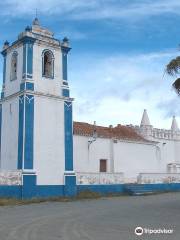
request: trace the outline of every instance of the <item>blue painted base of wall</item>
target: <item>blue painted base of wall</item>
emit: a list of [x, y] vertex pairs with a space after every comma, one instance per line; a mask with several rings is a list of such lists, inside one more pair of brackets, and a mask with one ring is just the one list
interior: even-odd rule
[[81, 192], [86, 191], [90, 191], [99, 193], [102, 195], [124, 193], [130, 193], [128, 189], [133, 189], [133, 191], [140, 190], [145, 193], [149, 191], [153, 192], [176, 191], [180, 191], [180, 183], [160, 184], [142, 184], [138, 185], [134, 184], [125, 184], [103, 185], [76, 185], [74, 176], [71, 177], [67, 176], [66, 185], [36, 185], [36, 175], [23, 175], [23, 186], [0, 186], [0, 198], [12, 198], [23, 199], [40, 198], [63, 197], [70, 197], [75, 196]]
[[83, 192], [84, 191], [88, 191], [86, 190], [102, 194], [103, 195], [110, 194], [123, 193], [124, 191], [124, 184], [116, 184], [112, 185], [77, 185], [77, 193]]
[[72, 175], [69, 175], [65, 176], [65, 182], [64, 191], [64, 195], [68, 197], [72, 197], [77, 195], [77, 189], [76, 180], [76, 176], [74, 175], [70, 176]]
[[22, 197], [22, 186], [0, 186], [0, 197], [3, 198], [14, 198], [21, 199]]

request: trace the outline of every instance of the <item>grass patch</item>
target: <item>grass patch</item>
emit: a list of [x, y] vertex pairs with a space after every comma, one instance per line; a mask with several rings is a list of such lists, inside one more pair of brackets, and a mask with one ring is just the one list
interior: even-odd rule
[[[28, 200], [24, 200], [12, 198], [0, 198], [0, 206], [13, 206], [20, 205], [35, 204], [47, 202], [69, 202], [81, 200], [95, 199], [106, 198], [116, 197], [120, 197], [133, 196], [126, 193], [111, 193], [103, 194], [103, 195], [97, 192], [95, 192], [88, 190], [84, 190], [86, 191], [82, 191], [75, 197], [68, 198], [66, 197], [60, 197], [42, 198], [33, 198]], [[172, 191], [157, 191], [159, 192], [154, 192], [150, 194], [146, 194], [146, 193], [138, 196], [148, 196], [152, 195], [168, 193], [172, 193]], [[177, 192], [179, 191], [175, 191], [173, 193]]]
[[68, 202], [72, 200], [71, 198], [56, 197], [52, 198], [54, 197], [50, 198], [35, 198], [27, 200], [23, 200], [12, 198], [0, 198], [0, 206], [3, 206], [20, 205], [33, 204], [47, 202]]
[[99, 193], [88, 190], [84, 190], [86, 191], [82, 191], [79, 193], [78, 194], [76, 197], [76, 199], [97, 199], [102, 197], [103, 196]]

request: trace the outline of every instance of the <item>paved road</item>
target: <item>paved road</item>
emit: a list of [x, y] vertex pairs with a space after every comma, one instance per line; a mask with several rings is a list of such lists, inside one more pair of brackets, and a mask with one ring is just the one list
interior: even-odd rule
[[[144, 240], [148, 239], [155, 240], [161, 239], [166, 240], [180, 240], [180, 193], [165, 194], [142, 197], [129, 197], [129, 196], [109, 198], [105, 198], [97, 200], [89, 200], [70, 202], [65, 203], [61, 202], [52, 202], [19, 206], [14, 206], [0, 207], [0, 240], [84, 240], [132, 240], [137, 239]], [[163, 228], [174, 229], [174, 234], [159, 235], [148, 235], [146, 234], [139, 237], [134, 234], [134, 230], [136, 226], [141, 226], [145, 228]]]

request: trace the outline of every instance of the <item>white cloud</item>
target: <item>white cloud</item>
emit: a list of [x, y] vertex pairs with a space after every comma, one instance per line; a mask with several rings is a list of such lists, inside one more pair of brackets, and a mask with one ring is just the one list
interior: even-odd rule
[[26, 14], [35, 15], [35, 9], [37, 8], [40, 14], [50, 15], [54, 14], [63, 15], [68, 18], [75, 19], [124, 19], [128, 20], [133, 21], [137, 19], [161, 14], [171, 13], [180, 14], [180, 0], [151, 0], [137, 1], [135, 0], [124, 3], [123, 1], [113, 0], [110, 1], [96, 0], [87, 1], [83, 0], [45, 0], [28, 0], [24, 1], [20, 0], [6, 0], [0, 3], [1, 13], [3, 15], [11, 16], [24, 15]]
[[172, 91], [171, 85], [173, 80], [166, 75], [163, 78], [165, 66], [171, 58], [177, 55], [177, 52], [162, 52], [157, 53], [134, 55], [121, 55], [109, 57], [98, 57], [97, 55], [95, 63], [93, 60], [95, 56], [91, 57], [84, 56], [77, 61], [72, 60], [70, 75], [70, 82], [72, 86], [72, 96], [75, 97], [74, 110], [74, 120], [93, 122], [95, 120], [100, 124], [106, 125], [119, 123], [124, 124], [139, 124], [142, 112], [144, 108], [147, 108], [150, 114], [150, 118], [153, 125], [157, 127], [170, 127], [170, 116], [179, 112], [177, 102], [179, 100], [174, 91]]

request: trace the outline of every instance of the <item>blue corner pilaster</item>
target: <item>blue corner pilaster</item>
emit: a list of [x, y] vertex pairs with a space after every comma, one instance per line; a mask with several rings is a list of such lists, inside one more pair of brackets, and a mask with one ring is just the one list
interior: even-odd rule
[[64, 115], [65, 133], [65, 171], [73, 171], [73, 130], [72, 113], [72, 102], [70, 101], [65, 101], [64, 104]]
[[20, 169], [24, 168], [23, 167], [23, 145], [25, 144], [23, 144], [24, 122], [24, 95], [23, 95], [19, 97], [19, 118], [18, 135], [18, 164], [17, 168]]
[[24, 131], [25, 129], [24, 138], [24, 169], [33, 169], [33, 147], [34, 123], [34, 96], [32, 95], [26, 95], [25, 98], [25, 122]]
[[62, 91], [62, 95], [65, 97], [70, 97], [69, 89], [63, 88]]
[[67, 67], [68, 69], [67, 62], [67, 55], [71, 48], [63, 46], [61, 46], [62, 54], [62, 72], [63, 80], [66, 80], [66, 82], [68, 78], [67, 73]]
[[64, 178], [65, 182], [64, 189], [64, 195], [67, 196], [75, 196], [77, 192], [76, 180], [76, 176], [73, 170], [73, 131], [72, 112], [72, 102], [70, 101], [65, 101], [64, 104], [64, 115], [65, 133], [65, 171]]
[[77, 195], [77, 188], [76, 181], [76, 177], [75, 173], [69, 174], [71, 173], [65, 173], [64, 177], [65, 179], [64, 194], [64, 196], [68, 197], [72, 197]]
[[22, 41], [23, 41], [23, 78], [26, 79], [32, 79], [33, 71], [33, 46], [35, 39], [34, 39], [30, 37], [24, 37]]
[[19, 97], [19, 121], [18, 140], [18, 169], [33, 169], [33, 145], [34, 125], [34, 95], [30, 95], [26, 94], [28, 95], [23, 95]]
[[34, 83], [30, 82], [24, 82], [20, 84], [20, 91], [21, 91], [27, 90], [34, 91]]
[[6, 51], [3, 51], [2, 54], [4, 59], [3, 64], [3, 83], [1, 95], [1, 99], [5, 98], [4, 97], [5, 84], [6, 76], [6, 55], [7, 55]]
[[30, 199], [37, 195], [36, 190], [37, 192], [36, 187], [36, 174], [33, 172], [23, 172], [22, 175], [23, 182], [22, 187], [22, 199]]

